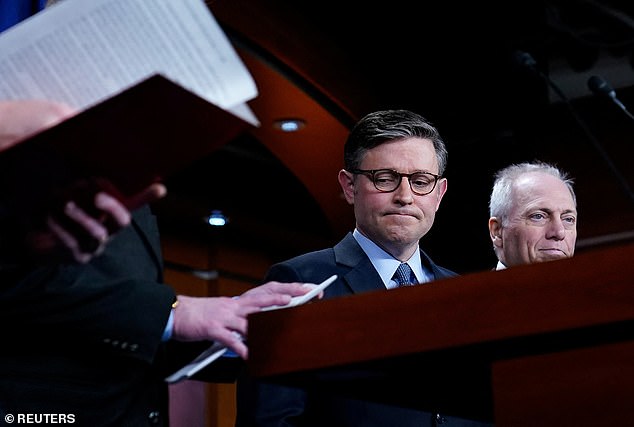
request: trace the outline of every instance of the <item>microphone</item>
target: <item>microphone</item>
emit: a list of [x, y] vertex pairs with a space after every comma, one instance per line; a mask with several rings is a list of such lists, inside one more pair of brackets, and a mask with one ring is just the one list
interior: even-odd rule
[[[544, 80], [551, 89], [560, 97], [579, 126], [583, 130], [589, 141], [601, 156], [606, 165], [613, 175], [630, 201], [634, 203], [634, 192], [625, 178], [614, 163], [608, 153], [602, 145], [597, 139], [577, 112], [566, 95], [556, 83], [546, 74], [538, 69], [536, 60], [529, 53], [517, 50], [513, 54], [513, 59], [515, 63], [531, 71]], [[609, 84], [597, 76], [592, 76], [588, 82], [590, 89], [595, 93], [607, 96], [615, 102], [629, 117], [634, 118], [620, 101], [616, 98], [616, 94]]]
[[634, 115], [631, 114], [622, 102], [618, 99], [615, 91], [610, 84], [599, 76], [594, 75], [589, 78], [587, 83], [589, 88], [595, 95], [608, 98], [620, 108], [630, 119], [634, 120]]
[[616, 98], [616, 93], [609, 83], [600, 77], [595, 75], [594, 75], [589, 78], [587, 83], [590, 90], [595, 94], [601, 96], [606, 96], [612, 98]]
[[513, 57], [514, 62], [520, 66], [535, 71], [537, 64], [536, 60], [527, 52], [517, 50], [514, 52]]
[[[566, 95], [561, 90], [558, 85], [537, 67], [537, 62], [531, 54], [527, 52], [519, 50], [515, 50], [513, 53], [513, 60], [515, 64], [530, 71], [546, 82], [549, 87], [559, 96], [564, 103], [570, 107], [570, 103]], [[572, 116], [575, 116], [574, 111]]]

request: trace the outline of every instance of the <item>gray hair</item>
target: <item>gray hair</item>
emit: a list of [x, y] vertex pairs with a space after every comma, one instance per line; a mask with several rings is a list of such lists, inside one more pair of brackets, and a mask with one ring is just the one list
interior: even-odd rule
[[561, 180], [567, 186], [576, 207], [576, 197], [573, 186], [573, 179], [568, 176], [568, 174], [551, 164], [539, 161], [510, 165], [496, 172], [494, 183], [489, 202], [489, 211], [490, 217], [498, 217], [504, 223], [509, 216], [512, 206], [512, 190], [513, 184], [518, 178], [527, 173], [536, 172], [541, 172], [549, 174]]

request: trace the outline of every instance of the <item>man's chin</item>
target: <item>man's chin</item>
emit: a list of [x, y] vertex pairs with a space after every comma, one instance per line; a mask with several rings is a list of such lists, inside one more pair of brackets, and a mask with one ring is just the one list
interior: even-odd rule
[[541, 255], [539, 261], [541, 262], [550, 261], [554, 261], [568, 258], [570, 257], [563, 252], [559, 251], [548, 251], [550, 252], [541, 253]]

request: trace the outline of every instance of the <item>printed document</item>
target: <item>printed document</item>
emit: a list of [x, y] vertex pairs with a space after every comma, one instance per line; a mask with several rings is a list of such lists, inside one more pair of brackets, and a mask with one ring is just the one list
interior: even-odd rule
[[259, 125], [257, 118], [245, 103], [257, 96], [257, 89], [252, 77], [203, 0], [65, 0], [51, 6], [0, 34], [0, 99], [17, 99], [40, 98], [63, 102], [82, 110], [99, 103], [156, 74], [161, 74], [191, 92], [254, 125]]

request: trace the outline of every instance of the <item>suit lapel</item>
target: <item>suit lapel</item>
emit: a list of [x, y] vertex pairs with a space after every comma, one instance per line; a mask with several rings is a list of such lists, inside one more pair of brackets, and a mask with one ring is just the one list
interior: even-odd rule
[[350, 270], [342, 274], [343, 279], [351, 289], [353, 293], [360, 293], [385, 289], [385, 287], [378, 273], [365, 253], [361, 248], [352, 235], [352, 233], [348, 233], [334, 248], [336, 264], [346, 267]]
[[147, 248], [158, 268], [162, 279], [163, 264], [162, 257], [159, 232], [155, 217], [151, 212], [149, 206], [145, 206], [133, 212], [131, 224]]
[[[354, 238], [352, 233], [348, 233], [334, 248], [335, 260], [339, 267], [344, 267], [344, 271], [339, 273], [352, 291], [352, 293], [358, 293], [386, 289], [378, 273], [368, 257]], [[453, 277], [438, 267], [424, 251], [420, 248], [422, 264], [428, 272], [432, 273], [432, 280]]]

